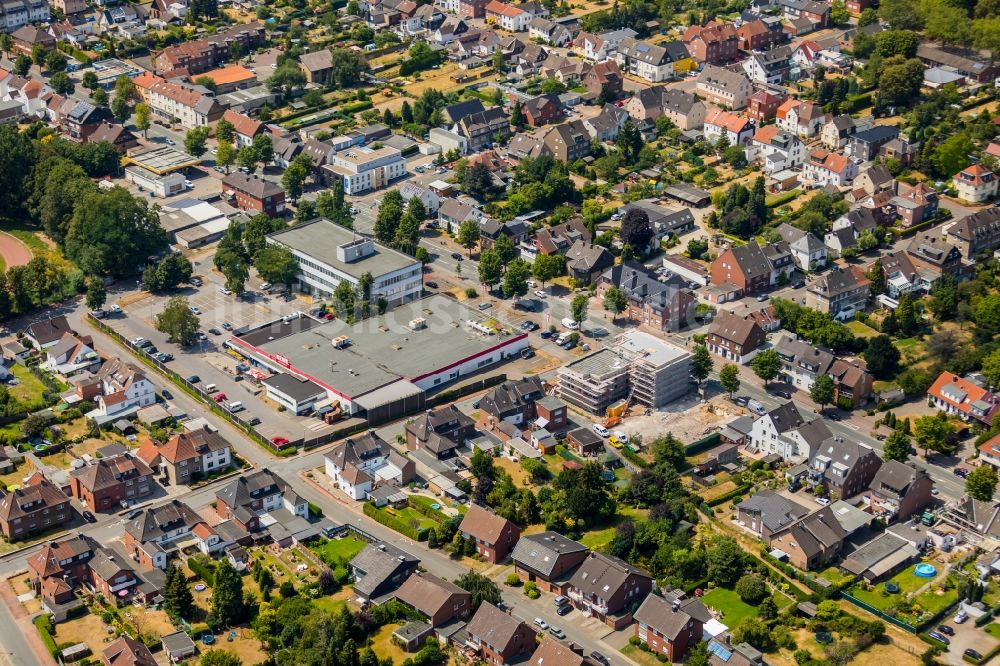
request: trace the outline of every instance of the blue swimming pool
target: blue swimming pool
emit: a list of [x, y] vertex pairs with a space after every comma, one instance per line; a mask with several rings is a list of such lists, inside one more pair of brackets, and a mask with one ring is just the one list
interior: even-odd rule
[[914, 569], [914, 574], [919, 577], [928, 578], [932, 578], [936, 575], [937, 571], [935, 567], [927, 563], [919, 563]]

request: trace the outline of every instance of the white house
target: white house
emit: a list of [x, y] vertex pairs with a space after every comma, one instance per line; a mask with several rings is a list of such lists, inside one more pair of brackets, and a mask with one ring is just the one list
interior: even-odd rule
[[826, 265], [828, 256], [826, 246], [815, 236], [811, 233], [797, 228], [787, 223], [782, 223], [777, 229], [783, 240], [788, 243], [793, 260], [802, 271], [807, 272], [815, 270]]
[[365, 500], [376, 485], [387, 483], [398, 486], [408, 483], [415, 476], [415, 463], [398, 453], [372, 430], [360, 436], [347, 438], [324, 456], [325, 472], [345, 494], [356, 500]]
[[406, 161], [399, 150], [390, 146], [383, 146], [379, 148], [365, 147], [357, 147], [335, 153], [330, 164], [324, 166], [324, 170], [333, 176], [342, 178], [345, 194], [356, 195], [387, 186], [391, 182], [406, 175]]
[[791, 462], [799, 462], [811, 457], [811, 451], [832, 434], [820, 418], [806, 421], [791, 401], [775, 408], [755, 420], [751, 429], [749, 449], [755, 453], [776, 454]]
[[803, 180], [817, 187], [823, 187], [827, 185], [833, 185], [839, 187], [845, 187], [850, 185], [858, 173], [857, 164], [850, 158], [840, 154], [831, 152], [822, 149], [818, 149], [811, 152], [805, 164], [803, 172]]
[[781, 130], [774, 125], [766, 125], [756, 130], [752, 142], [746, 149], [748, 161], [760, 161], [766, 174], [801, 166], [805, 159], [805, 146], [796, 136]]
[[102, 359], [95, 351], [92, 346], [92, 340], [88, 337], [78, 338], [70, 333], [64, 333], [61, 339], [54, 345], [46, 349], [46, 359], [43, 365], [49, 370], [67, 377], [71, 376], [83, 371], [96, 369], [100, 364]]
[[750, 144], [754, 135], [754, 126], [752, 121], [720, 109], [715, 109], [707, 113], [704, 123], [704, 135], [706, 140], [714, 144], [722, 137], [725, 136], [730, 145], [746, 146]]
[[87, 418], [93, 418], [100, 423], [127, 416], [141, 408], [156, 402], [155, 388], [142, 371], [119, 358], [115, 358], [106, 362], [99, 371], [97, 377], [100, 384], [101, 395], [97, 397], [97, 409], [87, 414]]

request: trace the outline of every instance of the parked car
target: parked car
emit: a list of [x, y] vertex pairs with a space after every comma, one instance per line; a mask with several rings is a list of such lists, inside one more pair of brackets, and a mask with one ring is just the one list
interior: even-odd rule
[[196, 315], [201, 315], [202, 311], [196, 306], [191, 306], [190, 309], [191, 312]]
[[780, 389], [771, 389], [770, 392], [776, 395], [785, 399], [791, 399], [791, 395], [788, 391]]
[[762, 302], [768, 300], [769, 296], [768, 294], [761, 294], [757, 296], [757, 300], [758, 302]]
[[192, 277], [189, 282], [194, 286], [196, 287], [200, 287], [203, 285], [203, 281], [200, 278], [196, 277]]
[[265, 282], [260, 285], [260, 289], [264, 291], [266, 291], [272, 287], [272, 284], [269, 282]]
[[[608, 438], [611, 434], [609, 430], [605, 427], [599, 424], [593, 424], [592, 429], [595, 433], [604, 438]], [[559, 598], [565, 599], [565, 597], [561, 597]]]
[[928, 633], [928, 637], [936, 640], [946, 645], [950, 645], [950, 639], [947, 637], [935, 631], [933, 631]]
[[84, 520], [90, 523], [94, 523], [97, 521], [96, 516], [91, 512], [87, 510], [82, 512], [82, 516]]
[[271, 438], [271, 442], [275, 447], [279, 448], [288, 444], [290, 442], [287, 438], [280, 436], [275, 436]]
[[954, 636], [955, 632], [953, 628], [948, 625], [940, 625], [937, 629], [938, 632], [944, 635], [950, 636]]
[[130, 342], [135, 346], [141, 348], [147, 342], [145, 338], [141, 337], [136, 337]]
[[983, 657], [983, 655], [975, 649], [969, 648], [964, 651], [963, 655], [977, 661], [981, 660]]
[[208, 329], [208, 331], [210, 334], [218, 336], [222, 334], [222, 332], [217, 328], [213, 327]]
[[162, 397], [166, 400], [172, 400], [173, 396], [171, 392], [167, 389], [163, 389], [161, 392]]
[[543, 339], [547, 339], [551, 338], [554, 334], [553, 332], [547, 329], [540, 333], [540, 337]]
[[549, 626], [545, 620], [540, 617], [536, 617], [533, 622], [543, 630], [547, 630]]
[[569, 339], [564, 343], [562, 344], [562, 348], [566, 350], [572, 350], [577, 346], [577, 342], [573, 339]]
[[738, 396], [735, 400], [736, 404], [743, 407], [746, 407], [748, 403], [748, 398], [745, 396]]
[[436, 282], [432, 281], [425, 281], [425, 286], [431, 289], [436, 289], [438, 288], [438, 284]]
[[213, 400], [217, 403], [220, 403], [226, 400], [227, 396], [224, 392], [220, 392], [213, 396]]
[[565, 639], [566, 635], [560, 628], [550, 627], [548, 632], [558, 639]]
[[532, 293], [536, 296], [543, 299], [547, 297], [547, 293], [545, 291], [541, 290], [537, 290]]
[[197, 375], [189, 375], [191, 376], [187, 377], [187, 382], [192, 384], [196, 384], [200, 382], [201, 381], [199, 376]]
[[599, 652], [595, 650], [590, 653], [590, 657], [604, 666], [610, 666], [610, 662], [606, 656]]
[[98, 319], [102, 319], [106, 317], [107, 313], [102, 309], [97, 309], [90, 312], [90, 314], [94, 317]]
[[219, 293], [220, 293], [227, 296], [232, 294], [233, 292], [230, 290], [224, 287], [220, 287], [219, 289]]
[[561, 606], [557, 607], [556, 612], [558, 616], [564, 616], [571, 612], [574, 608], [568, 603]]
[[456, 261], [462, 261], [464, 260], [464, 256], [458, 252], [454, 252], [449, 256]]
[[954, 618], [954, 622], [957, 624], [961, 624], [965, 622], [968, 618], [967, 612], [963, 609], [961, 609]]
[[528, 348], [523, 348], [520, 353], [520, 357], [525, 360], [534, 357], [535, 353], [532, 349]]
[[224, 330], [228, 331], [232, 331], [233, 329], [234, 328], [232, 324], [228, 322], [225, 322], [221, 325]]
[[137, 509], [128, 513], [126, 519], [130, 521], [135, 519], [139, 517], [143, 513], [143, 509]]
[[488, 302], [483, 302], [479, 303], [478, 308], [480, 310], [484, 310], [489, 309], [493, 306]]
[[615, 430], [613, 434], [618, 440], [624, 444], [627, 444], [629, 441], [629, 436], [623, 431], [619, 430]]

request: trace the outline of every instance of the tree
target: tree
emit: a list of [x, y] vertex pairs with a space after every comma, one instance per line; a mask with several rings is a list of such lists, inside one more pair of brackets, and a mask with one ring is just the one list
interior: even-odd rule
[[67, 231], [64, 247], [66, 254], [86, 273], [94, 276], [109, 274], [115, 277], [131, 276], [139, 266], [166, 246], [166, 236], [156, 211], [149, 208], [145, 200], [138, 199], [122, 187], [116, 187], [109, 190], [89, 192], [77, 203]]
[[508, 264], [503, 278], [502, 289], [505, 297], [509, 298], [520, 297], [526, 295], [528, 290], [527, 280], [530, 274], [530, 270], [528, 264], [522, 260], [517, 259]]
[[781, 370], [782, 364], [781, 358], [774, 349], [767, 349], [757, 354], [751, 362], [751, 368], [757, 376], [763, 380], [765, 387], [773, 379], [777, 377]]
[[413, 123], [414, 119], [411, 107], [408, 100], [404, 100], [400, 111], [402, 122], [408, 124]]
[[968, 133], [964, 132], [958, 132], [950, 136], [942, 142], [934, 149], [931, 160], [938, 174], [946, 178], [950, 178], [970, 164], [969, 155], [975, 149]]
[[234, 131], [235, 129], [233, 124], [224, 118], [221, 118], [216, 125], [215, 133], [217, 141], [222, 141], [233, 142], [235, 138]]
[[539, 254], [535, 259], [532, 266], [532, 276], [541, 283], [544, 289], [545, 283], [562, 274], [565, 269], [565, 258], [559, 254]]
[[1000, 350], [996, 350], [985, 357], [982, 362], [982, 372], [992, 387], [1000, 386]]
[[[253, 138], [251, 146], [257, 159], [257, 161], [265, 165], [271, 162], [274, 156], [272, 139], [269, 134], [259, 134]], [[309, 164], [311, 168], [311, 162]]]
[[87, 282], [86, 303], [87, 308], [91, 310], [96, 310], [102, 307], [106, 300], [106, 290], [104, 284], [103, 279], [99, 278], [92, 278]]
[[903, 62], [884, 66], [878, 79], [877, 102], [878, 108], [884, 108], [890, 106], [905, 106], [918, 97], [923, 78], [924, 65], [918, 59], [914, 58]]
[[983, 463], [977, 466], [973, 470], [967, 477], [965, 483], [965, 490], [966, 494], [976, 500], [987, 502], [992, 501], [998, 480], [996, 470], [992, 465]]
[[31, 58], [23, 54], [19, 54], [15, 60], [14, 65], [15, 74], [22, 77], [27, 76], [32, 63]]
[[290, 94], [294, 90], [305, 86], [307, 81], [305, 74], [294, 59], [288, 59], [279, 66], [265, 82], [269, 90], [276, 93], [280, 93], [286, 96]]
[[74, 85], [66, 72], [60, 71], [51, 75], [49, 79], [49, 84], [56, 93], [62, 95], [67, 95], [72, 93], [74, 89]]
[[623, 291], [618, 287], [612, 286], [606, 291], [602, 302], [603, 308], [607, 311], [612, 313], [612, 321], [627, 307], [627, 297]]
[[116, 95], [113, 99], [110, 107], [113, 115], [120, 123], [124, 123], [129, 117], [132, 111], [127, 99]]
[[478, 273], [480, 282], [486, 285], [490, 290], [501, 281], [503, 270], [503, 263], [499, 255], [491, 249], [481, 253], [479, 262]]
[[737, 582], [734, 589], [742, 601], [748, 604], [756, 606], [768, 596], [768, 590], [764, 579], [758, 574], [748, 574], [741, 577]]
[[254, 265], [262, 279], [275, 284], [283, 284], [290, 288], [299, 273], [299, 266], [298, 261], [294, 254], [286, 247], [274, 245], [267, 245], [257, 253], [254, 259]]
[[919, 417], [913, 421], [913, 432], [917, 445], [925, 450], [925, 458], [931, 450], [947, 455], [954, 452], [956, 445], [953, 440], [956, 430], [944, 412], [938, 412], [937, 414]]
[[0, 36], [0, 52], [5, 54], [9, 54], [11, 50], [12, 46], [12, 36], [8, 33], [2, 33]]
[[522, 105], [518, 100], [514, 100], [511, 105], [510, 125], [517, 129], [523, 128], [525, 121]]
[[901, 430], [893, 430], [883, 443], [883, 458], [886, 460], [894, 460], [905, 463], [909, 459], [911, 444], [910, 438], [906, 433]]
[[94, 104], [101, 107], [106, 107], [108, 103], [108, 99], [107, 94], [102, 88], [95, 88], [91, 94], [91, 98]]
[[623, 244], [630, 246], [635, 251], [641, 254], [645, 253], [646, 249], [649, 245], [654, 233], [647, 213], [639, 208], [632, 208], [625, 213], [619, 234]]
[[383, 196], [374, 225], [373, 231], [376, 239], [385, 244], [392, 244], [395, 240], [396, 233], [403, 214], [404, 203], [401, 194], [396, 190], [391, 190]]
[[419, 238], [420, 221], [410, 212], [405, 212], [399, 222], [394, 238], [393, 243], [394, 247], [400, 251], [412, 256], [415, 252]]
[[456, 585], [471, 594], [471, 611], [474, 613], [484, 601], [497, 606], [502, 600], [500, 589], [492, 579], [480, 573], [470, 570], [459, 577], [454, 581]]
[[303, 153], [294, 158], [282, 175], [282, 185], [293, 202], [298, 200], [302, 194], [304, 184], [311, 172], [311, 160], [309, 156]]
[[731, 538], [722, 536], [712, 537], [706, 556], [707, 578], [722, 587], [732, 588], [739, 579], [744, 568], [744, 554], [737, 542]]
[[227, 559], [223, 558], [217, 563], [212, 591], [212, 601], [211, 612], [222, 626], [231, 626], [237, 624], [242, 618], [244, 613], [243, 594], [243, 581], [240, 575]]
[[821, 409], [827, 405], [833, 403], [836, 387], [832, 378], [826, 374], [821, 374], [816, 379], [810, 389], [810, 396], [815, 403], [819, 405]]
[[64, 72], [67, 68], [68, 62], [66, 57], [62, 52], [57, 49], [49, 51], [45, 57], [45, 63], [46, 69], [53, 73], [58, 72]]
[[700, 259], [708, 250], [708, 244], [707, 240], [693, 239], [688, 242], [687, 248], [688, 256], [693, 259]]
[[31, 59], [33, 64], [41, 67], [44, 65], [48, 51], [44, 45], [40, 43], [34, 43], [31, 49]]
[[644, 141], [641, 132], [637, 126], [630, 119], [625, 122], [616, 139], [616, 145], [622, 157], [623, 162], [628, 165], [631, 165], [638, 161], [639, 154], [644, 145]]
[[199, 157], [207, 151], [207, 146], [206, 142], [209, 134], [209, 127], [196, 127], [189, 130], [186, 134], [184, 140], [184, 145], [185, 151], [195, 157]]
[[242, 666], [242, 661], [238, 655], [233, 651], [218, 649], [212, 649], [204, 652], [201, 656], [199, 662], [200, 666]]
[[170, 617], [186, 619], [191, 617], [194, 606], [193, 596], [187, 582], [186, 577], [181, 569], [172, 562], [168, 565], [165, 575], [165, 583], [163, 591], [164, 603], [164, 609]]
[[199, 329], [200, 323], [198, 316], [193, 313], [186, 298], [178, 296], [168, 300], [162, 312], [156, 316], [155, 327], [160, 331], [166, 333], [169, 337], [169, 341], [182, 345], [187, 345], [192, 342]]
[[472, 249], [476, 246], [480, 239], [481, 233], [481, 225], [476, 219], [467, 219], [460, 224], [457, 235], [457, 242], [469, 252], [471, 258]]
[[151, 110], [147, 103], [138, 103], [134, 110], [135, 124], [137, 129], [143, 132], [144, 139], [146, 136], [147, 132], [151, 125]]
[[877, 379], [885, 379], [895, 375], [900, 359], [900, 351], [892, 342], [891, 338], [887, 334], [882, 334], [870, 339], [863, 355], [869, 371]]
[[1000, 333], [1000, 294], [992, 293], [978, 299], [973, 308], [973, 317], [978, 332], [982, 333], [983, 336], [994, 336]]
[[869, 291], [872, 296], [877, 296], [885, 293], [887, 285], [887, 277], [881, 259], [876, 259], [868, 271], [866, 276], [870, 282]]
[[505, 235], [500, 235], [492, 245], [491, 250], [496, 252], [505, 266], [519, 256], [519, 252], [517, 248], [509, 237]]
[[698, 381], [699, 384], [707, 378], [713, 369], [713, 359], [705, 344], [695, 344], [693, 351], [691, 370], [691, 376]]
[[581, 293], [576, 295], [572, 300], [570, 305], [571, 317], [578, 325], [582, 326], [582, 322], [586, 319], [589, 302], [589, 297], [585, 294]]
[[719, 375], [720, 385], [729, 395], [731, 400], [733, 396], [740, 388], [739, 365], [728, 363], [721, 368]]
[[492, 194], [494, 189], [493, 180], [488, 168], [483, 163], [477, 162], [465, 168], [464, 174], [462, 174], [462, 186], [464, 192], [478, 200], [482, 201]]
[[225, 168], [228, 175], [229, 168], [236, 160], [237, 156], [237, 152], [232, 141], [220, 140], [217, 143], [217, 150], [215, 158], [216, 165]]
[[900, 331], [906, 335], [911, 335], [917, 330], [917, 323], [914, 310], [913, 297], [908, 293], [903, 293], [900, 298], [898, 307], [895, 312]]

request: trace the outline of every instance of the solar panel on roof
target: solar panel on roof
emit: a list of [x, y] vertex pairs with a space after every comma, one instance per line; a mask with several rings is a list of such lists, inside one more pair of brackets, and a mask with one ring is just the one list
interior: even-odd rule
[[732, 652], [716, 641], [713, 640], [708, 643], [708, 651], [717, 656], [721, 661], [728, 662], [732, 655]]

